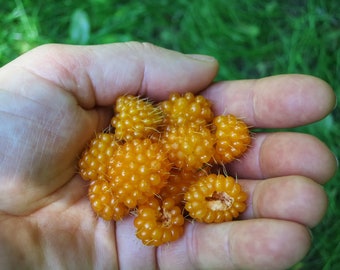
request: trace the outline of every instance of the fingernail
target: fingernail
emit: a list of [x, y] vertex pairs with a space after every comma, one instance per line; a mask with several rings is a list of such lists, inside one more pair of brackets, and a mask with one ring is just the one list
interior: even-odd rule
[[314, 237], [313, 232], [308, 226], [307, 229], [307, 230], [310, 236], [312, 241], [313, 241]]
[[336, 96], [335, 98], [335, 102], [333, 103], [335, 103], [333, 109], [331, 110], [335, 110], [336, 109], [338, 104], [338, 100]]
[[214, 57], [206, 55], [196, 54], [187, 54], [187, 56], [196, 60], [207, 62], [213, 62], [217, 60]]
[[331, 153], [334, 155], [336, 163], [337, 168], [339, 168], [339, 160], [336, 154], [335, 153]]

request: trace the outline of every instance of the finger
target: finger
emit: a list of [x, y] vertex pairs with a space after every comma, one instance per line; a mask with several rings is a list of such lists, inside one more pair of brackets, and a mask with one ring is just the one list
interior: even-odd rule
[[199, 91], [208, 86], [216, 75], [218, 68], [217, 61], [211, 57], [200, 55], [187, 55], [157, 47], [146, 43], [128, 42], [107, 45], [87, 46], [45, 45], [37, 48], [10, 63], [10, 67], [19, 67], [29, 71], [69, 91], [75, 95], [81, 106], [88, 109], [97, 105], [101, 106], [112, 105], [117, 96], [127, 93], [145, 95], [156, 100], [168, 97], [169, 92]]
[[116, 242], [118, 250], [118, 255], [119, 265], [118, 269], [147, 269], [151, 270], [156, 268], [155, 248], [152, 246], [146, 246], [135, 236], [136, 232], [136, 229], [133, 223], [135, 217], [126, 217], [122, 221], [116, 222]]
[[238, 180], [248, 194], [247, 209], [242, 215], [242, 219], [261, 218], [268, 218], [292, 221], [311, 227], [316, 226], [321, 220], [325, 214], [327, 207], [327, 196], [322, 186], [316, 183], [312, 180], [301, 176], [288, 176], [284, 177], [271, 178], [266, 180]]
[[337, 167], [337, 162], [335, 157], [330, 151], [325, 144], [316, 138], [310, 135], [290, 132], [279, 132], [277, 133], [259, 133], [255, 135], [251, 146], [243, 157], [228, 166], [228, 170], [230, 174], [235, 175], [240, 178], [259, 179], [263, 179], [280, 176], [291, 175], [301, 175], [312, 179], [319, 183], [325, 183], [335, 174]]
[[184, 237], [177, 241], [160, 247], [157, 251], [159, 267], [161, 269], [255, 269], [287, 269], [302, 258], [308, 251], [310, 244], [310, 235], [307, 229], [302, 225], [293, 222], [268, 219], [259, 219], [217, 224], [198, 224], [200, 223], [189, 224], [186, 228], [186, 233]]
[[218, 114], [231, 113], [243, 118], [249, 125], [257, 127], [274, 128], [290, 127], [302, 125], [316, 121], [327, 115], [333, 108], [335, 104], [335, 94], [329, 85], [320, 79], [311, 76], [301, 75], [279, 75], [256, 80], [246, 80], [223, 82], [213, 85], [207, 89], [204, 93], [206, 97], [213, 101], [215, 110]]

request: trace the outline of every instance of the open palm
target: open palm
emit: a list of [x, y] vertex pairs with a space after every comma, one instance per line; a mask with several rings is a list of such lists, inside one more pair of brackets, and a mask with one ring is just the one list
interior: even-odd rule
[[94, 134], [107, 126], [112, 115], [112, 106], [117, 96], [126, 93], [146, 95], [156, 100], [163, 100], [172, 91], [200, 91], [215, 103], [214, 110], [218, 113], [233, 113], [244, 118], [247, 123], [255, 127], [279, 128], [300, 125], [320, 119], [328, 113], [334, 104], [334, 96], [328, 85], [316, 78], [299, 75], [285, 75], [256, 80], [251, 80], [211, 83], [217, 72], [217, 62], [213, 59], [195, 55], [184, 55], [147, 44], [135, 43], [81, 47], [77, 46], [53, 45], [42, 46], [22, 56], [0, 69], [0, 267], [6, 269], [229, 269], [284, 269], [303, 257], [310, 245], [309, 227], [315, 226], [321, 219], [326, 209], [327, 200], [321, 184], [327, 181], [335, 171], [336, 165], [334, 157], [320, 141], [308, 135], [288, 133], [255, 134], [253, 145], [248, 154], [229, 168], [238, 178], [240, 182], [250, 194], [248, 210], [241, 216], [243, 220], [215, 225], [187, 224], [185, 235], [178, 241], [156, 248], [143, 246], [135, 235], [131, 217], [121, 222], [105, 222], [94, 215], [86, 196], [87, 184], [77, 173], [77, 161], [82, 150]]

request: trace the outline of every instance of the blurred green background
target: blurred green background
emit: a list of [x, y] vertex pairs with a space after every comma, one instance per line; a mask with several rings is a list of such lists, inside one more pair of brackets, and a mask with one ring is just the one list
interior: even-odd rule
[[[218, 59], [221, 66], [217, 79], [224, 80], [255, 78], [284, 73], [300, 73], [313, 75], [326, 80], [333, 88], [339, 100], [340, 97], [339, 79], [340, 73], [340, 6], [338, 0], [293, 0], [279, 1], [245, 0], [232, 1], [222, 0], [199, 0], [195, 1], [183, 0], [174, 1], [166, 0], [128, 0], [124, 1], [112, 0], [61, 0], [57, 1], [45, 0], [16, 0], [10, 1], [0, 0], [0, 62], [1, 66], [30, 49], [45, 43], [94, 44], [129, 41], [147, 41], [157, 45], [187, 53], [199, 53], [212, 55]], [[295, 265], [292, 269], [340, 269], [340, 203], [339, 188], [340, 178], [338, 173], [325, 187], [329, 197], [329, 209], [322, 223], [313, 230], [313, 247], [304, 260]], [[338, 106], [329, 116], [317, 123], [295, 129], [315, 135], [325, 142], [339, 158], [340, 150], [340, 110]]]

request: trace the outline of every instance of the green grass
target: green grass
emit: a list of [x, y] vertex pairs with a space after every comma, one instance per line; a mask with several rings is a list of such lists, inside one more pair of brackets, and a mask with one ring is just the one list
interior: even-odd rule
[[[336, 96], [340, 99], [340, 19], [340, 6], [337, 0], [292, 0], [282, 1], [242, 0], [235, 1], [215, 0], [208, 1], [202, 0], [193, 1], [185, 0], [172, 1], [168, 0], [128, 0], [124, 1], [94, 0], [87, 1], [79, 0], [42, 1], [24, 0], [7, 1], [1, 0], [0, 21], [1, 19], [0, 40], [0, 65], [3, 65], [28, 50], [40, 44], [51, 42], [79, 44], [96, 44], [134, 40], [151, 42], [158, 45], [187, 53], [201, 53], [215, 56], [221, 63], [218, 79], [233, 79], [254, 78], [283, 73], [300, 73], [314, 75], [327, 81], [335, 90]], [[314, 239], [313, 247], [304, 260], [296, 265], [292, 269], [333, 269], [340, 268], [340, 200], [339, 188], [340, 178], [339, 172], [325, 187], [329, 197], [329, 209], [323, 222], [313, 230]], [[338, 106], [325, 120], [296, 130], [316, 135], [327, 144], [338, 157], [340, 156], [340, 110]]]

